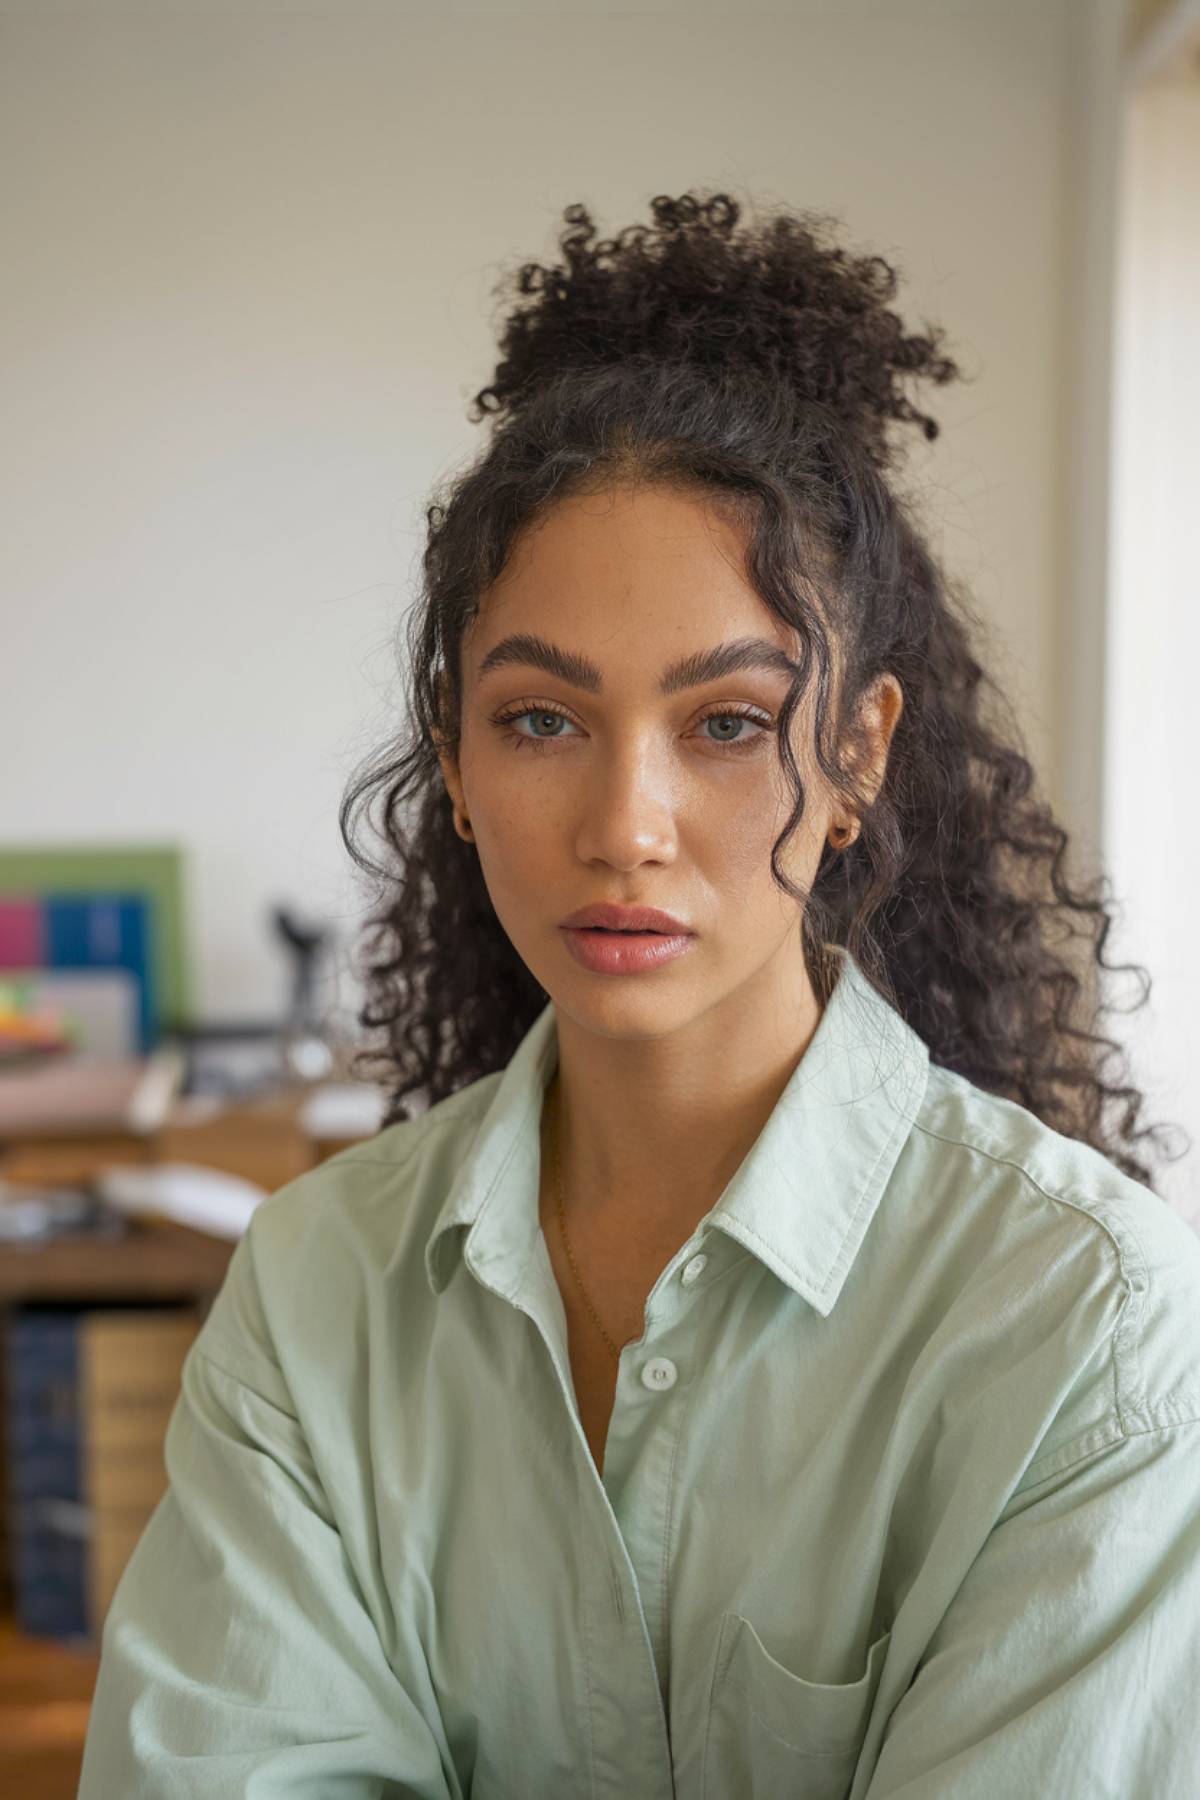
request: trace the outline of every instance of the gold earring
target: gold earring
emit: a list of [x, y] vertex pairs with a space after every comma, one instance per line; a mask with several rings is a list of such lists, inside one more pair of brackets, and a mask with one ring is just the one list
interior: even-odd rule
[[848, 823], [837, 824], [830, 828], [828, 836], [829, 841], [834, 848], [844, 849], [854, 842], [859, 833], [861, 820], [855, 819]]
[[468, 816], [459, 809], [455, 808], [454, 815], [459, 834], [463, 836], [469, 841], [473, 842], [473, 836], [470, 831]]

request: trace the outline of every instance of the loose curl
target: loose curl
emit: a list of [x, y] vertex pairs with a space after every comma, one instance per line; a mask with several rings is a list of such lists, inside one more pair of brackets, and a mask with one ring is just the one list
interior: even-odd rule
[[[1152, 1170], [1132, 1147], [1164, 1129], [1137, 1125], [1144, 1096], [1103, 1066], [1121, 1047], [1099, 1031], [1101, 975], [1134, 970], [1149, 993], [1145, 969], [1103, 960], [1112, 920], [1105, 877], [1076, 888], [1064, 872], [1069, 836], [1039, 796], [1011, 707], [973, 648], [982, 630], [965, 593], [944, 574], [885, 475], [897, 452], [887, 429], [909, 423], [935, 439], [939, 425], [900, 391], [905, 381], [944, 383], [961, 375], [936, 328], [910, 335], [890, 308], [897, 272], [879, 256], [856, 257], [833, 241], [828, 217], [779, 213], [739, 230], [742, 207], [728, 195], [691, 193], [651, 201], [653, 220], [601, 240], [584, 205], [566, 207], [558, 263], [520, 265], [492, 382], [474, 396], [471, 418], [494, 425], [487, 448], [428, 505], [423, 591], [407, 622], [409, 735], [382, 750], [350, 781], [338, 817], [349, 855], [378, 884], [366, 925], [366, 995], [358, 1023], [385, 1040], [355, 1060], [386, 1069], [387, 1124], [411, 1117], [410, 1094], [430, 1105], [505, 1065], [548, 998], [496, 918], [475, 849], [456, 833], [437, 752], [460, 745], [462, 639], [522, 533], [560, 499], [624, 483], [662, 483], [705, 498], [744, 528], [747, 579], [801, 645], [796, 676], [778, 721], [779, 751], [796, 804], [770, 855], [774, 880], [797, 901], [810, 980], [823, 1005], [835, 978], [826, 944], [844, 945], [941, 1064], [1099, 1150], [1132, 1178], [1152, 1186]], [[791, 882], [778, 857], [805, 812], [805, 790], [791, 750], [790, 719], [811, 688], [815, 695], [814, 754], [833, 792], [862, 819], [859, 837], [844, 851], [824, 850], [810, 889]], [[869, 804], [854, 783], [858, 699], [881, 672], [895, 675], [905, 696], [881, 790]], [[379, 861], [356, 841], [364, 817], [386, 847]]]

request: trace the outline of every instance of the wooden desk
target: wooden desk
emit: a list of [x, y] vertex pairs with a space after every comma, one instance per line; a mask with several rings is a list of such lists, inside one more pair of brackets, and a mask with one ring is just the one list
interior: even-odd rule
[[65, 1648], [57, 1644], [20, 1635], [8, 1618], [0, 1618], [0, 1789], [24, 1800], [74, 1800], [78, 1787], [83, 1745], [99, 1663], [98, 1653]]
[[[305, 1095], [301, 1090], [242, 1104], [197, 1121], [185, 1105], [177, 1107], [163, 1129], [149, 1137], [10, 1138], [0, 1145], [0, 1172], [15, 1182], [50, 1186], [85, 1179], [106, 1163], [184, 1161], [229, 1171], [273, 1191], [345, 1146], [345, 1141], [314, 1141], [306, 1136], [297, 1117]], [[234, 1244], [165, 1219], [131, 1221], [127, 1236], [114, 1240], [64, 1238], [39, 1244], [0, 1244], [0, 1306], [30, 1299], [181, 1302], [207, 1309], [224, 1276]], [[21, 1795], [23, 1800], [74, 1800], [99, 1654], [18, 1634], [10, 1611], [0, 1611], [0, 1791]]]
[[186, 1161], [226, 1170], [273, 1191], [320, 1160], [324, 1149], [305, 1134], [299, 1117], [306, 1095], [304, 1090], [285, 1091], [233, 1105], [197, 1119], [194, 1102], [177, 1101], [162, 1128], [151, 1134], [118, 1133], [53, 1136], [34, 1134], [0, 1140], [0, 1172], [15, 1182], [51, 1183], [85, 1179], [106, 1162]]
[[131, 1221], [127, 1235], [117, 1239], [62, 1238], [41, 1243], [0, 1245], [0, 1305], [47, 1300], [91, 1300], [111, 1304], [127, 1301], [198, 1302], [203, 1306], [221, 1285], [234, 1244], [169, 1220]]

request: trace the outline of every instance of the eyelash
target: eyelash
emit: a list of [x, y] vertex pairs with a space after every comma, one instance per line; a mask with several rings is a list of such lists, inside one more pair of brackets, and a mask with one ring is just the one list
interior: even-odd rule
[[[733, 741], [707, 740], [719, 748], [736, 755], [750, 752], [757, 748], [767, 734], [775, 730], [775, 725], [748, 709], [733, 707], [717, 707], [702, 716], [698, 722], [701, 726], [710, 718], [735, 718], [744, 719], [760, 728], [759, 734]], [[553, 706], [536, 706], [510, 709], [493, 717], [493, 723], [499, 727], [505, 727], [524, 717], [546, 715], [560, 717], [572, 722], [566, 713]], [[515, 749], [544, 746], [559, 741], [557, 737], [540, 738], [505, 728], [502, 732], [503, 739]]]

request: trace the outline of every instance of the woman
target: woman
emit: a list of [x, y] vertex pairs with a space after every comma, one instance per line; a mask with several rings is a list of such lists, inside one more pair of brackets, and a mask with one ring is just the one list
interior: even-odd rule
[[[1136, 1089], [1105, 1079], [1098, 998], [1069, 951], [1082, 937], [1102, 973], [1107, 906], [1067, 881], [1066, 841], [1008, 727], [984, 716], [991, 685], [946, 580], [887, 478], [893, 422], [938, 430], [900, 388], [958, 374], [933, 334], [904, 334], [888, 263], [848, 255], [816, 220], [779, 213], [750, 227], [727, 195], [656, 198], [652, 221], [602, 241], [583, 206], [567, 208], [559, 264], [521, 268], [493, 382], [476, 397], [497, 428], [477, 461], [430, 510], [423, 602], [410, 624], [412, 740], [355, 783], [342, 810], [348, 844], [380, 881], [363, 1023], [384, 1032], [392, 1108], [380, 1135], [295, 1181], [259, 1207], [188, 1360], [166, 1447], [170, 1486], [128, 1565], [108, 1616], [81, 1791], [84, 1800], [145, 1795], [595, 1797], [1136, 1800], [1200, 1793], [1195, 1671], [1200, 1664], [1200, 1244], [1150, 1187]], [[388, 855], [377, 863], [354, 844], [356, 807], [378, 794]]]

